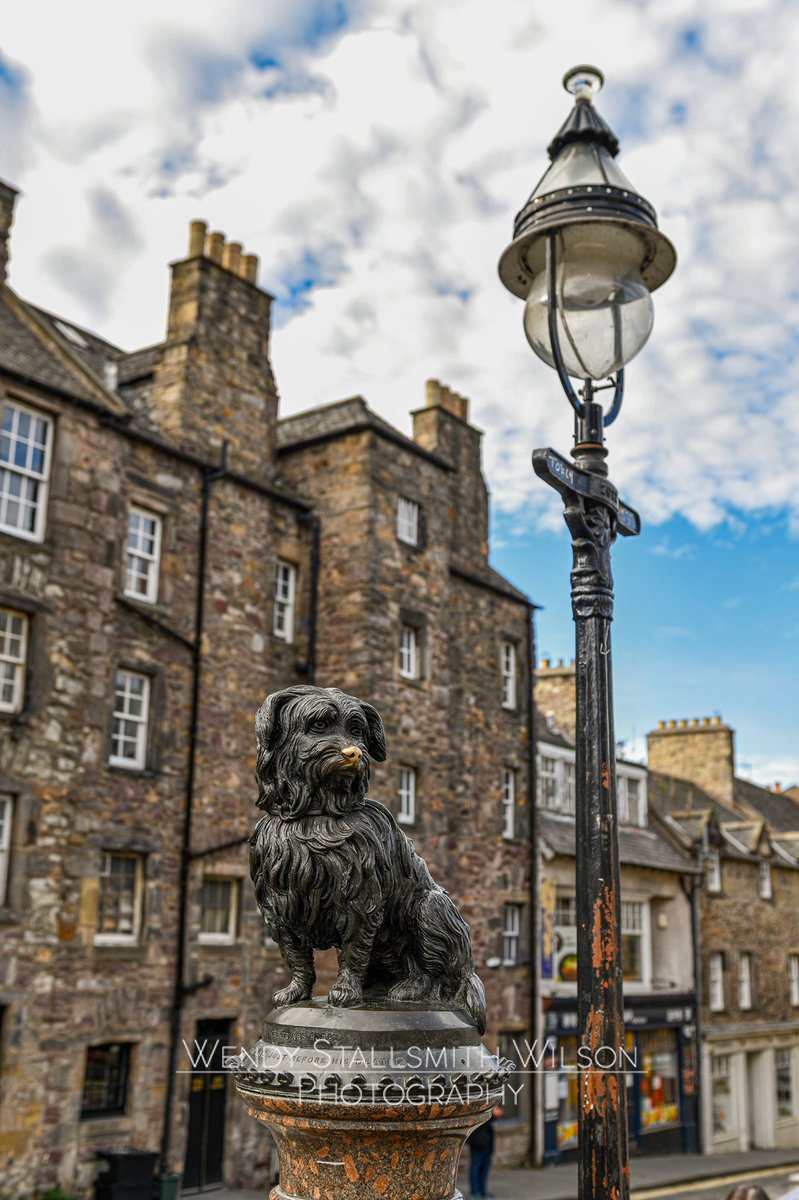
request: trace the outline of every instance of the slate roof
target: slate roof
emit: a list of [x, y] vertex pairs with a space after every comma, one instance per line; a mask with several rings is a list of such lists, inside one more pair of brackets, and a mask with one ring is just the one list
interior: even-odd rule
[[[650, 813], [650, 824], [646, 829], [623, 825], [619, 827], [619, 851], [621, 864], [694, 875], [698, 869], [691, 855], [679, 849], [665, 831], [661, 831], [657, 816]], [[540, 836], [557, 855], [575, 856], [575, 823], [573, 818], [557, 815], [546, 811], [538, 810], [538, 827]]]
[[799, 802], [794, 798], [784, 793], [775, 793], [746, 780], [735, 778], [735, 798], [767, 820], [771, 829], [776, 832], [786, 832], [799, 831]]
[[142, 379], [152, 375], [163, 351], [162, 343], [123, 355], [118, 361], [118, 378], [120, 386]]
[[[778, 858], [784, 863], [794, 867], [799, 866], [799, 831], [781, 831], [771, 828], [766, 818], [758, 815], [751, 819], [743, 818], [740, 811], [723, 805], [695, 786], [650, 771], [650, 798], [657, 795], [654, 784], [674, 784], [668, 794], [674, 799], [691, 800], [690, 804], [683, 810], [676, 805], [670, 809], [661, 807], [664, 823], [672, 828], [687, 846], [700, 844], [707, 830], [713, 844], [722, 849], [725, 856], [743, 861], [755, 862], [760, 856], [760, 844], [765, 834]], [[767, 789], [757, 789], [769, 796]], [[736, 780], [736, 785], [746, 781]]]
[[75, 324], [35, 305], [27, 303], [25, 307], [58, 337], [62, 339], [66, 337], [71, 351], [102, 379], [104, 375], [106, 363], [115, 362], [125, 354], [119, 347]]
[[48, 349], [44, 341], [18, 314], [13, 303], [4, 290], [0, 289], [0, 369], [59, 392], [65, 392], [79, 399], [95, 402], [96, 396], [83, 381], [62, 362], [59, 356]]
[[575, 750], [575, 743], [558, 725], [539, 709], [536, 707], [535, 722], [535, 732], [537, 744], [548, 744], [571, 750]]
[[440, 455], [427, 451], [411, 438], [402, 433], [387, 421], [377, 415], [362, 396], [355, 396], [281, 418], [278, 423], [278, 450], [286, 450], [310, 440], [329, 440], [355, 430], [368, 428], [409, 450], [436, 463], [444, 469], [453, 470], [453, 465]]

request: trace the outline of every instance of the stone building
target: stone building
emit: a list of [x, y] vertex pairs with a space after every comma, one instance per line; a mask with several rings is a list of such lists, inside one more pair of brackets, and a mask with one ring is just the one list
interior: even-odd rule
[[663, 722], [649, 735], [650, 801], [704, 868], [703, 886], [697, 895], [701, 950], [700, 1024], [703, 1078], [703, 1139], [709, 1152], [799, 1146], [799, 934], [795, 915], [799, 906], [799, 806], [793, 796], [758, 786], [735, 775], [735, 730], [717, 718]]
[[[624, 976], [626, 1093], [631, 1154], [697, 1151], [696, 1010], [690, 895], [700, 869], [648, 803], [646, 767], [619, 758], [617, 772], [621, 882], [621, 941]], [[537, 737], [537, 818], [542, 926], [540, 972], [541, 1036], [551, 1054], [550, 1067], [541, 1074], [540, 1134], [543, 1161], [554, 1162], [576, 1157], [578, 1109], [577, 931], [575, 885], [575, 746], [572, 738], [553, 716], [542, 716], [548, 704], [553, 715], [559, 698], [541, 684], [555, 673], [565, 724], [574, 710], [574, 664], [545, 665], [537, 672], [537, 703], [541, 705]]]
[[[236, 1098], [222, 1064], [222, 1047], [252, 1044], [272, 991], [286, 979], [276, 948], [266, 938], [247, 883], [246, 838], [255, 820], [253, 712], [266, 693], [296, 681], [342, 686], [375, 702], [386, 717], [391, 759], [373, 773], [373, 794], [390, 806], [464, 908], [489, 994], [489, 1045], [531, 1028], [529, 831], [533, 607], [488, 565], [487, 496], [480, 465], [480, 439], [462, 398], [433, 382], [409, 439], [380, 420], [359, 397], [281, 421], [269, 356], [271, 297], [256, 286], [257, 259], [195, 221], [187, 257], [173, 264], [166, 339], [132, 354], [19, 298], [4, 279], [15, 191], [2, 183], [0, 197], [0, 767], [0, 1195], [14, 1197], [54, 1185], [88, 1195], [99, 1149], [118, 1145], [166, 1153], [161, 1169], [185, 1173], [184, 1184], [264, 1184], [271, 1175], [269, 1144]], [[501, 1130], [502, 1155], [521, 1158], [529, 1142], [530, 1098], [523, 1094]]]

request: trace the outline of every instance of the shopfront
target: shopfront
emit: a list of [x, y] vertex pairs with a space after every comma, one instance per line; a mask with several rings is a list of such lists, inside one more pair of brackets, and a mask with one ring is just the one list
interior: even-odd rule
[[[697, 1152], [697, 1067], [693, 999], [689, 996], [659, 997], [625, 998], [625, 1046], [605, 1049], [601, 1065], [620, 1069], [625, 1075], [631, 1154], [682, 1153]], [[582, 1060], [578, 1037], [576, 1001], [570, 997], [545, 1000], [545, 1032], [548, 1053], [544, 1082], [545, 1162], [555, 1162], [572, 1157], [577, 1151], [579, 1069]]]

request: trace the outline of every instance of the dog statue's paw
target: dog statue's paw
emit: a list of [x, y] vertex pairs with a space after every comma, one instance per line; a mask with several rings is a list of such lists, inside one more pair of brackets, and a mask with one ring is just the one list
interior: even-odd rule
[[310, 999], [312, 992], [313, 983], [308, 983], [302, 979], [294, 978], [289, 985], [273, 994], [272, 1000], [275, 1005], [279, 1007], [296, 1003], [300, 1001]]
[[351, 1007], [361, 1004], [363, 1000], [363, 992], [359, 982], [352, 972], [346, 970], [341, 972], [337, 980], [328, 993], [328, 1003], [338, 1007]]
[[417, 1001], [427, 998], [429, 994], [430, 980], [426, 975], [412, 975], [396, 982], [389, 990], [389, 999], [397, 1001]]

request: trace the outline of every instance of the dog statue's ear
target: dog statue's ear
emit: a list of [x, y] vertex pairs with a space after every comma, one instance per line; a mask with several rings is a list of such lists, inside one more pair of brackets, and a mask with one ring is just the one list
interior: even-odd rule
[[266, 750], [271, 749], [274, 744], [275, 738], [280, 729], [280, 718], [283, 710], [289, 701], [310, 693], [314, 693], [318, 690], [305, 685], [295, 685], [270, 694], [266, 698], [256, 714], [256, 736], [259, 746]]
[[381, 762], [386, 760], [387, 752], [386, 736], [382, 720], [377, 710], [368, 702], [358, 701], [366, 719], [368, 728], [368, 736], [367, 749], [371, 758], [376, 761]]

